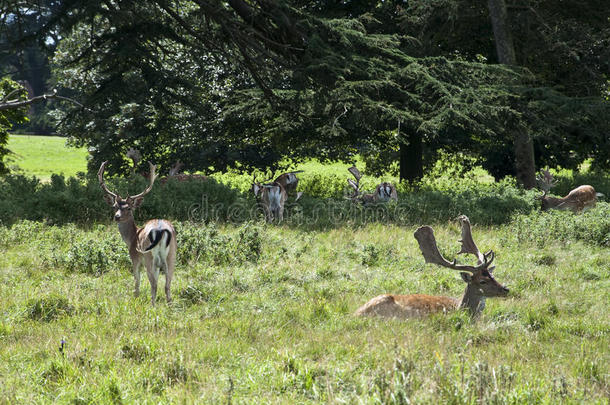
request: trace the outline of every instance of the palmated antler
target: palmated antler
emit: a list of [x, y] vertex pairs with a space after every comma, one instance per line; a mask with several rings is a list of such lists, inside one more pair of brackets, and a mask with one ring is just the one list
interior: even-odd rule
[[356, 197], [360, 193], [359, 184], [359, 180], [360, 180], [362, 176], [358, 170], [354, 165], [347, 170], [356, 178], [356, 181], [355, 181], [351, 179], [347, 179], [348, 184], [354, 189], [354, 193], [352, 197], [352, 198]]
[[[459, 265], [455, 259], [451, 262], [444, 258], [438, 249], [432, 228], [428, 226], [422, 226], [415, 231], [414, 236], [418, 242], [421, 251], [424, 258], [427, 263], [431, 263], [456, 270], [473, 273], [488, 267], [493, 261], [494, 255], [492, 250], [488, 254], [482, 255], [481, 261], [477, 266], [463, 265]], [[472, 244], [476, 247], [476, 246], [472, 240]], [[462, 246], [462, 250], [464, 250], [464, 246]]]
[[354, 166], [353, 166], [348, 169], [348, 170], [356, 179], [358, 182], [362, 177], [362, 176], [358, 169]]
[[542, 198], [549, 192], [551, 188], [557, 184], [552, 175], [548, 169], [541, 170], [541, 174], [538, 174], [536, 178], [538, 186], [543, 192]]
[[149, 161], [149, 169], [150, 167], [149, 176], [149, 185], [144, 191], [139, 194], [133, 196], [127, 197], [133, 200], [135, 200], [141, 198], [147, 194], [151, 191], [155, 180], [157, 176], [155, 172], [156, 170], [156, 166], [154, 165]]
[[104, 161], [101, 165], [99, 170], [98, 171], [98, 180], [102, 189], [106, 194], [107, 196], [111, 197], [113, 203], [116, 200], [117, 194], [110, 191], [107, 187], [103, 178], [103, 172], [104, 172], [107, 161]]
[[482, 264], [485, 260], [485, 255], [481, 253], [479, 249], [473, 239], [471, 232], [471, 226], [468, 216], [462, 215], [457, 218], [460, 223], [461, 227], [461, 250], [457, 254], [465, 253], [469, 253], [477, 256], [478, 264]]

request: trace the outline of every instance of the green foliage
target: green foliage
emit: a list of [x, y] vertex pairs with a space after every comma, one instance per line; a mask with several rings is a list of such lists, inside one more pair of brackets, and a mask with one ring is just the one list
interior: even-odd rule
[[232, 236], [221, 234], [214, 224], [209, 225], [186, 223], [179, 223], [176, 227], [179, 245], [183, 248], [185, 253], [179, 256], [179, 261], [184, 264], [195, 262], [202, 263], [207, 263], [218, 266], [246, 262], [257, 262], [261, 254], [261, 227], [249, 222], [242, 225], [237, 234]]
[[535, 211], [528, 214], [522, 214], [516, 215], [511, 224], [516, 239], [521, 242], [530, 242], [542, 247], [551, 241], [558, 240], [564, 241], [573, 240], [582, 240], [592, 244], [603, 246], [610, 246], [610, 203], [600, 202], [595, 209], [587, 211], [579, 215], [575, 215], [571, 212], [553, 210], [543, 213]]
[[[14, 124], [22, 123], [27, 121], [25, 114], [27, 109], [24, 107], [17, 109], [0, 110], [0, 175], [5, 175], [8, 171], [5, 159], [10, 152], [7, 148], [8, 140], [8, 132]], [[7, 97], [11, 100], [23, 98], [26, 94], [25, 89], [17, 83], [7, 78], [0, 78], [0, 104]]]

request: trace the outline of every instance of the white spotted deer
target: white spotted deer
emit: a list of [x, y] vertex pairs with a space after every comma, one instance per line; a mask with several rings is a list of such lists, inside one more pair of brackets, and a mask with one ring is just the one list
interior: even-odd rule
[[354, 192], [349, 198], [353, 201], [359, 201], [364, 204], [368, 204], [380, 202], [387, 202], [390, 200], [397, 201], [397, 190], [391, 183], [385, 182], [378, 184], [374, 193], [362, 193], [360, 189], [360, 184], [359, 182], [362, 176], [358, 169], [354, 165], [347, 170], [355, 177], [356, 181], [351, 179], [347, 179], [349, 185], [353, 188]]
[[277, 182], [263, 184], [256, 182], [256, 178], [254, 175], [251, 189], [255, 196], [260, 202], [263, 208], [267, 222], [269, 223], [276, 219], [280, 223], [283, 219], [283, 214], [286, 198], [287, 200], [287, 194], [283, 186]]
[[480, 252], [472, 237], [469, 219], [465, 215], [458, 218], [461, 225], [461, 249], [459, 253], [469, 253], [474, 255], [478, 262], [476, 266], [457, 264], [456, 259], [450, 262], [443, 257], [438, 249], [432, 228], [428, 226], [423, 226], [417, 229], [414, 234], [426, 263], [432, 263], [455, 270], [459, 271], [462, 278], [467, 284], [463, 296], [459, 299], [443, 296], [433, 296], [420, 294], [402, 295], [385, 294], [373, 298], [357, 310], [355, 314], [359, 316], [377, 316], [393, 318], [409, 318], [422, 317], [437, 312], [445, 312], [460, 309], [468, 309], [472, 317], [476, 319], [485, 306], [485, 297], [507, 296], [509, 290], [494, 279], [491, 273], [493, 269], [494, 252], [490, 251], [484, 254]]
[[118, 225], [119, 231], [128, 248], [132, 264], [132, 271], [135, 282], [135, 295], [139, 296], [140, 282], [140, 265], [144, 262], [151, 288], [151, 303], [155, 305], [160, 268], [164, 270], [166, 279], [165, 290], [167, 303], [171, 302], [171, 283], [174, 271], [177, 250], [176, 233], [170, 221], [162, 219], [155, 219], [148, 221], [140, 228], [136, 226], [133, 214], [134, 210], [142, 204], [144, 196], [150, 192], [156, 179], [155, 166], [149, 162], [150, 172], [149, 185], [142, 193], [123, 199], [117, 194], [109, 190], [106, 185], [103, 176], [104, 170], [107, 162], [103, 162], [98, 172], [98, 179], [104, 194], [105, 201], [116, 210], [114, 218]]
[[589, 185], [582, 185], [570, 191], [567, 196], [561, 198], [557, 198], [546, 195], [556, 183], [551, 173], [547, 170], [542, 170], [542, 174], [537, 176], [537, 180], [539, 187], [544, 193], [537, 198], [541, 200], [541, 209], [545, 211], [552, 209], [566, 210], [568, 209], [575, 213], [577, 213], [589, 208], [593, 208], [596, 204], [597, 198], [604, 195], [600, 193], [596, 193], [594, 188]]

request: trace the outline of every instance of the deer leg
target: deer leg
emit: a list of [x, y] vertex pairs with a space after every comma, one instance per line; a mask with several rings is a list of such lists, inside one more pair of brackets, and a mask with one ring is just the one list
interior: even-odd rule
[[132, 272], [134, 279], [134, 296], [138, 297], [140, 292], [140, 268], [141, 262], [140, 257], [136, 257], [132, 258]]
[[171, 284], [174, 270], [175, 266], [175, 249], [171, 249], [168, 253], [167, 257], [163, 262], [165, 273], [166, 281], [165, 288], [166, 300], [169, 304], [172, 300], [171, 295]]
[[283, 206], [279, 206], [277, 209], [277, 214], [278, 222], [282, 222], [283, 220], [283, 214], [284, 208]]
[[151, 287], [151, 302], [154, 307], [156, 300], [157, 289], [157, 285], [159, 273], [158, 260], [157, 258], [153, 258], [151, 254], [146, 256], [145, 261], [146, 259], [146, 265], [147, 273]]

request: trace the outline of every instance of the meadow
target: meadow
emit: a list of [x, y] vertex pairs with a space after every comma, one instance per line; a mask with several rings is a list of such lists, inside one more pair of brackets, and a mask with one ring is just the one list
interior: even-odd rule
[[21, 135], [9, 135], [8, 149], [14, 153], [9, 156], [9, 167], [12, 172], [16, 172], [38, 177], [42, 180], [49, 180], [52, 174], [63, 174], [68, 177], [74, 176], [79, 172], [85, 172], [87, 168], [86, 163], [87, 151], [83, 148], [76, 148], [66, 147], [66, 138], [51, 136]]
[[[581, 215], [557, 211], [541, 213], [535, 200], [536, 191], [522, 191], [510, 180], [494, 183], [477, 171], [455, 174], [459, 167], [436, 167], [416, 190], [402, 185], [399, 204], [368, 209], [355, 207], [343, 199], [346, 171], [341, 166], [327, 170], [315, 163], [303, 175], [304, 201], [291, 207], [282, 225], [264, 225], [246, 191], [249, 177], [226, 173], [203, 183], [156, 185], [135, 217], [138, 223], [161, 214], [173, 220], [178, 230], [179, 258], [172, 288], [174, 300], [169, 306], [161, 296], [154, 308], [149, 304], [150, 286], [143, 275], [141, 296], [134, 297], [128, 255], [94, 178], [50, 176], [48, 183], [18, 175], [0, 179], [0, 249], [0, 403], [392, 403], [507, 404], [608, 403], [610, 396], [610, 295], [610, 204], [604, 201]], [[496, 251], [495, 278], [512, 290], [507, 298], [488, 300], [486, 309], [476, 322], [463, 311], [406, 321], [356, 318], [352, 313], [367, 300], [382, 293], [418, 293], [460, 296], [465, 286], [456, 272], [425, 263], [412, 234], [420, 224], [433, 226], [442, 253], [451, 260], [459, 250], [457, 214], [467, 214], [473, 222], [473, 237], [481, 249]], [[610, 196], [608, 174], [558, 172], [559, 191], [585, 179]], [[143, 179], [110, 179], [113, 188], [132, 191], [143, 185]]]

